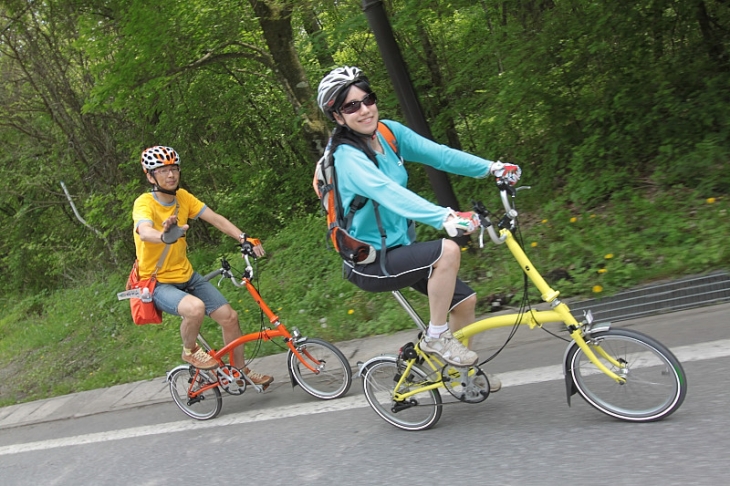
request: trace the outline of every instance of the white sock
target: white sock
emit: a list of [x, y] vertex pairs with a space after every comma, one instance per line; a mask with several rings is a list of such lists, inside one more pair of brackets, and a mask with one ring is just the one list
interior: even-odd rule
[[429, 323], [427, 331], [427, 336], [431, 338], [437, 338], [443, 333], [448, 330], [448, 322], [441, 325], [437, 326], [430, 322]]

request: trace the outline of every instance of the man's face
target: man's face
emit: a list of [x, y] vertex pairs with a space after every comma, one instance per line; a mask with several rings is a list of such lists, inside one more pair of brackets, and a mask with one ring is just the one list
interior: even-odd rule
[[174, 190], [178, 187], [180, 176], [180, 167], [177, 165], [170, 165], [168, 166], [158, 168], [148, 173], [148, 179], [151, 183], [155, 183], [163, 189], [170, 190]]

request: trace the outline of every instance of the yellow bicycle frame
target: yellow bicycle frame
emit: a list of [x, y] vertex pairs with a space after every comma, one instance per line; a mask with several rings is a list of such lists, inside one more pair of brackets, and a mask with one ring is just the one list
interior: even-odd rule
[[[532, 264], [522, 248], [508, 229], [502, 229], [500, 235], [525, 273], [541, 293], [541, 298], [552, 305], [553, 309], [546, 311], [531, 310], [523, 314], [509, 314], [485, 318], [466, 326], [460, 330], [454, 332], [454, 337], [466, 344], [471, 336], [488, 330], [516, 325], [527, 325], [531, 328], [552, 322], [563, 322], [570, 331], [570, 336], [594, 365], [604, 373], [619, 383], [625, 382], [624, 378], [616, 374], [606, 367], [598, 358], [589, 344], [585, 341], [580, 323], [574, 318], [566, 304], [558, 300], [559, 292], [550, 287]], [[600, 355], [619, 368], [620, 364], [599, 350]]]

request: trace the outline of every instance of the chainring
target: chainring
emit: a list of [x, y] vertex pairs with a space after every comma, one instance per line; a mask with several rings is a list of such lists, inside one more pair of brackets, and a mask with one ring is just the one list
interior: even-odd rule
[[490, 385], [486, 375], [478, 366], [466, 367], [458, 367], [447, 364], [442, 370], [442, 377], [445, 387], [450, 394], [460, 401], [467, 403], [479, 403], [485, 400], [489, 396], [490, 390]]
[[244, 393], [246, 388], [246, 382], [241, 371], [233, 366], [225, 365], [216, 369], [216, 373], [221, 388], [226, 392], [232, 395], [240, 395]]

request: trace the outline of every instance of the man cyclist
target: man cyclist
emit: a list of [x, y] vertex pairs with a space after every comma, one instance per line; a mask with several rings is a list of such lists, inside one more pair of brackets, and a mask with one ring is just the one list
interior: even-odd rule
[[[152, 185], [152, 190], [138, 197], [133, 205], [134, 236], [140, 279], [150, 278], [156, 271], [157, 284], [152, 296], [155, 306], [164, 312], [182, 317], [180, 331], [183, 343], [182, 359], [199, 369], [208, 370], [217, 368], [217, 362], [197, 344], [197, 337], [204, 318], [207, 314], [221, 326], [223, 339], [226, 344], [242, 336], [237, 313], [216, 287], [202, 278], [193, 268], [187, 256], [186, 232], [189, 220], [198, 218], [211, 224], [219, 230], [242, 243], [245, 236], [233, 223], [207, 206], [186, 190], [179, 188], [180, 178], [180, 158], [172, 147], [154, 146], [144, 150], [141, 155], [141, 163], [148, 182]], [[253, 382], [259, 385], [267, 386], [273, 381], [273, 377], [254, 372], [245, 367], [244, 371]], [[243, 345], [233, 350], [232, 365], [240, 368], [245, 365]], [[260, 257], [266, 254], [259, 242], [253, 249], [256, 256]], [[164, 261], [159, 260], [166, 250]]]
[[[437, 354], [446, 362], [455, 366], [473, 366], [478, 360], [478, 355], [453, 337], [453, 332], [475, 321], [476, 293], [457, 277], [460, 265], [460, 248], [454, 241], [446, 239], [417, 243], [409, 221], [416, 221], [445, 231], [454, 238], [459, 230], [468, 234], [478, 228], [478, 218], [472, 213], [460, 213], [434, 204], [407, 189], [407, 173], [403, 161], [422, 163], [441, 170], [469, 177], [508, 176], [513, 184], [518, 181], [522, 170], [516, 165], [489, 161], [430, 141], [399, 123], [392, 121], [386, 123], [395, 137], [400, 155], [396, 154], [378, 131], [379, 115], [376, 96], [363, 72], [359, 68], [346, 66], [334, 69], [319, 83], [317, 103], [324, 114], [337, 125], [333, 132], [329, 148], [334, 157], [338, 188], [344, 214], [348, 214], [349, 207], [358, 194], [369, 201], [353, 215], [349, 231], [352, 236], [373, 246], [377, 251], [375, 262], [362, 264], [344, 261], [344, 269], [348, 280], [364, 290], [376, 292], [398, 290], [409, 286], [427, 295], [429, 300], [430, 318], [427, 332], [418, 345], [424, 352]], [[381, 267], [382, 228], [386, 235], [386, 263]], [[490, 388], [494, 392], [502, 388], [498, 377], [489, 376]], [[379, 204], [376, 212], [373, 201]]]

